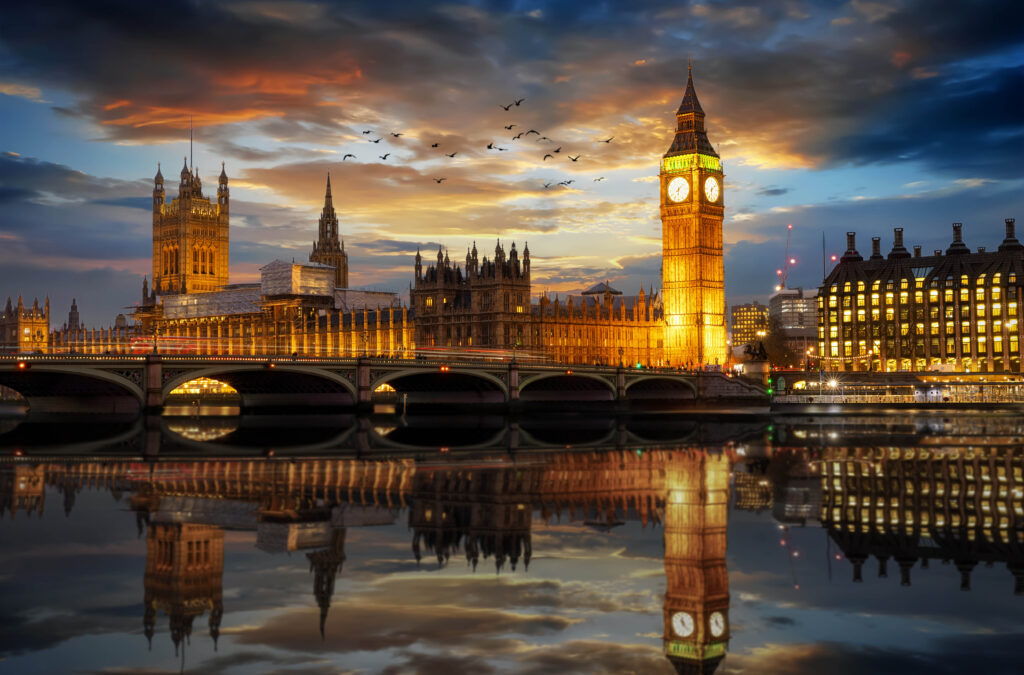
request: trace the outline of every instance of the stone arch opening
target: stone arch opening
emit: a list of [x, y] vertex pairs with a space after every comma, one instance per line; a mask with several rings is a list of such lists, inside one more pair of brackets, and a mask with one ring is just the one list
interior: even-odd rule
[[371, 390], [375, 391], [385, 384], [393, 388], [396, 401], [410, 405], [449, 404], [500, 404], [505, 402], [507, 390], [504, 383], [492, 375], [480, 372], [468, 372], [452, 370], [438, 371], [402, 371], [387, 374], [371, 384]]
[[636, 380], [627, 384], [626, 389], [626, 400], [691, 400], [697, 397], [696, 387], [689, 381], [677, 378], [669, 378], [653, 376]]
[[213, 368], [191, 371], [169, 380], [164, 387], [164, 400], [168, 400], [170, 393], [184, 383], [201, 378], [206, 378], [227, 384], [237, 392], [243, 409], [262, 408], [333, 408], [354, 406], [356, 399], [354, 386], [344, 377], [336, 373], [318, 369], [294, 368], [274, 362], [269, 362], [254, 366]]
[[543, 375], [530, 378], [520, 386], [520, 400], [524, 402], [542, 402], [615, 401], [615, 386], [604, 378], [583, 374], [560, 374]]
[[101, 370], [70, 370], [34, 364], [26, 370], [0, 370], [0, 385], [16, 392], [26, 401], [31, 412], [135, 414], [141, 410], [142, 392], [138, 386], [117, 374]]

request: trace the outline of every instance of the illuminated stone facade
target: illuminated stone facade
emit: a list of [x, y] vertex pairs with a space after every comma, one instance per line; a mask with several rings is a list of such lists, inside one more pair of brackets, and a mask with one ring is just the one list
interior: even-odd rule
[[1015, 238], [1013, 218], [1005, 220], [1006, 236], [996, 251], [971, 251], [962, 241], [962, 224], [953, 223], [953, 243], [945, 250], [924, 257], [916, 246], [913, 254], [904, 247], [901, 227], [896, 229], [893, 249], [883, 258], [878, 238], [873, 238], [871, 255], [866, 261], [856, 250], [855, 233], [847, 233], [847, 251], [820, 287], [818, 299], [818, 344], [823, 367], [830, 370], [879, 372], [940, 370], [979, 372], [1021, 372], [1020, 345], [1024, 335], [1024, 246]]
[[187, 158], [180, 175], [178, 197], [166, 202], [163, 176], [159, 169], [154, 179], [153, 202], [153, 231], [152, 250], [153, 290], [157, 295], [204, 292], [215, 290], [228, 283], [229, 251], [229, 193], [227, 173], [222, 166], [215, 203], [204, 196], [198, 171], [188, 168]]
[[472, 251], [467, 251], [464, 270], [451, 262], [448, 256], [439, 249], [436, 264], [423, 269], [421, 253], [416, 253], [414, 284], [410, 291], [411, 301], [416, 317], [416, 346], [421, 347], [497, 347], [501, 348], [526, 347], [530, 346], [530, 305], [531, 299], [529, 247], [525, 245], [521, 261], [513, 241], [508, 256], [499, 241], [495, 247], [493, 261], [484, 256], [481, 260], [474, 242]]
[[685, 94], [676, 114], [676, 130], [673, 142], [662, 161], [660, 175], [660, 194], [662, 229], [662, 290], [665, 324], [665, 361], [672, 365], [691, 364], [725, 364], [727, 355], [725, 312], [723, 246], [724, 190], [722, 162], [707, 137], [704, 124], [705, 115], [695, 92], [691, 70]]
[[44, 302], [44, 306], [40, 307], [37, 299], [29, 309], [24, 306], [23, 299], [19, 296], [16, 306], [12, 306], [12, 302], [9, 297], [0, 319], [0, 352], [25, 352], [48, 351], [50, 309], [48, 297]]

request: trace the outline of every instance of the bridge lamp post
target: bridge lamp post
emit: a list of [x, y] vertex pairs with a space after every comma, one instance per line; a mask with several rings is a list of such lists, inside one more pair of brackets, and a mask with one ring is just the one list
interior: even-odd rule
[[366, 358], [367, 354], [367, 348], [368, 336], [365, 331], [361, 334], [361, 338], [363, 347], [362, 352], [363, 358]]
[[623, 362], [624, 348], [620, 346], [618, 349], [619, 361], [619, 368], [623, 368]]

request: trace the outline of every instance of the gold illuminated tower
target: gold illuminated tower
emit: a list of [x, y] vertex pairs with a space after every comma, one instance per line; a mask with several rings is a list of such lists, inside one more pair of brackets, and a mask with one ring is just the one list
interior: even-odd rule
[[680, 674], [711, 674], [724, 658], [730, 631], [728, 611], [730, 602], [726, 561], [726, 541], [729, 477], [729, 459], [723, 455], [711, 455], [700, 451], [674, 456], [666, 465], [666, 502], [664, 519], [666, 591], [663, 605], [665, 654]]
[[671, 365], [698, 364], [724, 364], [726, 357], [726, 336], [722, 226], [724, 215], [724, 186], [721, 160], [709, 141], [704, 126], [705, 115], [695, 93], [691, 68], [684, 97], [676, 113], [677, 126], [673, 142], [663, 158], [660, 175], [661, 214], [663, 235], [662, 278], [665, 325], [665, 358]]
[[198, 173], [188, 168], [187, 158], [180, 175], [178, 196], [169, 202], [165, 199], [164, 180], [159, 168], [154, 180], [153, 203], [153, 236], [152, 240], [153, 290], [157, 295], [178, 294], [212, 291], [228, 283], [229, 251], [229, 201], [228, 178], [223, 166], [219, 178], [216, 202], [204, 196]]

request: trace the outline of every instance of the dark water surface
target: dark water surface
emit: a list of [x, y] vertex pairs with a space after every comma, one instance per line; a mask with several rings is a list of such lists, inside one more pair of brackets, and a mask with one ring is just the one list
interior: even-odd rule
[[882, 417], [654, 418], [593, 420], [568, 416], [510, 421], [501, 417], [427, 418], [298, 416], [0, 420], [0, 672], [21, 673], [578, 673], [1016, 673], [1024, 670], [1020, 647], [1024, 633], [1024, 422], [1012, 415], [900, 415]]

